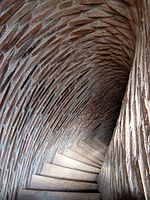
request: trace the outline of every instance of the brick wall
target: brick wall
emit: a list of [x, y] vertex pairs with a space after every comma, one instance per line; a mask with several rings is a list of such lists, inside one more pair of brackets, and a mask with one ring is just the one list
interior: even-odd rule
[[150, 149], [149, 151], [150, 143], [150, 37], [149, 16], [150, 8], [149, 1], [143, 1], [143, 5], [139, 0], [138, 16], [139, 14], [139, 29], [137, 33], [136, 49], [133, 63], [125, 96], [123, 102], [119, 118], [103, 165], [100, 175], [100, 189], [102, 193], [102, 199], [106, 200], [123, 199], [133, 199], [146, 200], [150, 199]]

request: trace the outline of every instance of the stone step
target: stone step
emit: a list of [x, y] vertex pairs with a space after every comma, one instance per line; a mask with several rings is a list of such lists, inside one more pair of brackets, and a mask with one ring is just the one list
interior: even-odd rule
[[40, 174], [40, 175], [49, 176], [55, 178], [67, 179], [74, 180], [85, 181], [92, 182], [96, 182], [98, 177], [98, 174], [97, 174], [86, 172], [81, 171], [68, 168], [52, 164], [46, 163], [44, 163], [44, 165]]
[[100, 169], [89, 165], [78, 161], [68, 157], [62, 154], [56, 153], [54, 158], [53, 160], [53, 164], [54, 164], [66, 167], [73, 169], [77, 169], [83, 171], [97, 173], [99, 173]]
[[107, 145], [100, 141], [100, 138], [99, 140], [96, 136], [92, 138], [94, 139], [93, 140], [95, 143], [103, 148], [105, 152], [107, 151], [108, 147]]
[[95, 163], [91, 160], [74, 151], [71, 149], [66, 149], [65, 151], [64, 149], [63, 155], [65, 155], [69, 157], [84, 163], [86, 164], [100, 168], [100, 165], [96, 163]]
[[71, 147], [72, 150], [80, 154], [81, 155], [86, 157], [86, 158], [91, 160], [95, 163], [100, 165], [101, 167], [103, 162], [98, 159], [91, 154], [80, 147], [76, 145], [75, 145]]
[[88, 152], [88, 153], [93, 155], [95, 157], [101, 161], [105, 160], [104, 159], [104, 154], [100, 152], [93, 148], [85, 142], [83, 141], [81, 142], [80, 142], [79, 146], [84, 150]]
[[44, 190], [61, 191], [97, 191], [97, 184], [95, 183], [84, 182], [80, 181], [76, 181], [66, 180], [54, 178], [48, 177], [37, 175], [32, 175], [31, 183], [30, 184], [27, 189], [35, 189]]
[[86, 193], [70, 192], [61, 192], [47, 191], [31, 190], [19, 190], [17, 193], [17, 200], [100, 200], [100, 193]]
[[85, 142], [93, 148], [98, 151], [105, 155], [106, 153], [107, 148], [104, 143], [102, 143], [99, 139], [99, 143], [96, 143], [93, 139], [92, 137], [89, 137], [85, 139]]

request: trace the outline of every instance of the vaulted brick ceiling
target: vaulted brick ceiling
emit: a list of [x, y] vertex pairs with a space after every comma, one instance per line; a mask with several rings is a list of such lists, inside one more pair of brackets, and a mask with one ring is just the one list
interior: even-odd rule
[[[108, 145], [118, 116], [134, 55], [134, 44], [136, 37], [136, 27], [137, 19], [136, 6], [133, 0], [68, 0], [64, 1], [56, 0], [27, 0], [3, 0], [1, 2], [2, 14], [0, 19], [1, 49], [0, 90], [1, 94], [0, 109], [1, 138], [4, 143], [1, 148], [2, 154], [2, 163], [3, 175], [7, 176], [6, 169], [12, 166], [8, 180], [12, 177], [18, 178], [22, 186], [27, 178], [25, 174], [31, 172], [44, 156], [46, 151], [53, 144], [61, 144], [65, 145], [74, 140], [80, 133], [83, 137], [90, 134], [98, 135], [101, 141]], [[24, 166], [22, 163], [26, 163], [26, 167], [21, 179], [19, 168]], [[6, 162], [6, 154], [9, 155]]]

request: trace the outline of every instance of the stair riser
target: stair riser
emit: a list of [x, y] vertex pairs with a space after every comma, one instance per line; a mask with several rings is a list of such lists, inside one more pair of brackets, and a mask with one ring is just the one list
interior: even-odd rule
[[98, 193], [77, 193], [68, 192], [70, 193], [64, 192], [55, 192], [43, 191], [27, 190], [20, 190], [22, 191], [18, 191], [17, 200], [100, 200], [100, 194]]
[[72, 159], [61, 154], [59, 154], [57, 153], [54, 158], [53, 163], [54, 164], [59, 165], [61, 166], [70, 168], [84, 171], [88, 172], [99, 173], [100, 169], [80, 162]]
[[62, 167], [55, 165], [45, 163], [42, 170], [40, 174], [46, 176], [57, 178], [73, 180], [86, 181], [92, 182], [96, 182], [98, 177], [98, 174], [88, 173], [77, 170], [75, 170], [67, 168]]
[[95, 167], [99, 168], [100, 166], [92, 161], [93, 160], [88, 159], [80, 154], [75, 152], [75, 151], [70, 150], [72, 149], [68, 149], [64, 151], [63, 154], [64, 155], [65, 155], [76, 160], [84, 163]]
[[72, 181], [57, 179], [51, 178], [35, 175], [33, 175], [32, 178], [31, 185], [27, 188], [34, 189], [39, 189], [43, 190], [58, 191], [96, 191], [97, 189], [97, 184], [91, 183], [82, 182], [76, 181]]

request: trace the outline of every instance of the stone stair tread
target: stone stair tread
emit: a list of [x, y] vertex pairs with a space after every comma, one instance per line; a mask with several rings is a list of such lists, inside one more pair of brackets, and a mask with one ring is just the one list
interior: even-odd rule
[[74, 159], [89, 165], [94, 166], [100, 168], [100, 165], [96, 163], [95, 163], [91, 160], [80, 154], [76, 152], [71, 149], [66, 149], [65, 151], [64, 149], [63, 155], [67, 156]]
[[17, 193], [17, 200], [42, 200], [40, 199], [47, 200], [99, 200], [100, 198], [100, 193], [91, 193], [69, 192], [59, 192], [49, 191], [31, 190], [19, 190]]
[[81, 155], [86, 157], [86, 158], [91, 160], [97, 164], [99, 164], [101, 166], [103, 162], [98, 159], [84, 149], [83, 149], [80, 147], [76, 145], [75, 145], [71, 147], [72, 150], [80, 154]]
[[41, 171], [40, 175], [48, 176], [56, 178], [67, 179], [74, 180], [85, 181], [92, 182], [96, 182], [98, 177], [98, 174], [91, 173], [77, 170], [64, 167], [52, 164], [46, 163], [45, 162]]
[[74, 169], [78, 169], [79, 170], [88, 172], [99, 173], [100, 169], [89, 165], [73, 159], [66, 156], [62, 154], [56, 153], [54, 158], [53, 160], [53, 164], [54, 164], [70, 168]]
[[37, 189], [44, 190], [61, 191], [97, 191], [97, 185], [96, 183], [92, 183], [80, 181], [65, 180], [61, 179], [54, 178], [42, 176], [40, 175], [32, 175], [32, 177], [30, 185], [29, 184], [28, 189]]
[[99, 139], [95, 136], [94, 138], [93, 136], [93, 141], [98, 145], [100, 145], [106, 152], [108, 148], [108, 146], [107, 145], [100, 141], [100, 139]]
[[105, 160], [104, 159], [104, 154], [98, 151], [85, 142], [83, 141], [78, 145], [83, 149], [87, 151], [87, 152], [91, 154], [95, 157], [101, 161]]
[[95, 142], [92, 137], [89, 137], [85, 139], [85, 142], [93, 148], [98, 151], [105, 155], [107, 149], [106, 145], [99, 140], [99, 143]]

